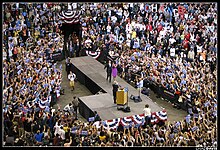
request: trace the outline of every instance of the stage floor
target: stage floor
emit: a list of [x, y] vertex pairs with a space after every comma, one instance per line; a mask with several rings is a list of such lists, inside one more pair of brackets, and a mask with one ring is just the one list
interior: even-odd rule
[[[95, 83], [102, 89], [108, 93], [105, 93], [97, 95], [93, 95], [82, 97], [79, 98], [81, 102], [85, 105], [92, 111], [97, 111], [99, 114], [102, 120], [112, 119], [124, 117], [138, 114], [142, 114], [145, 104], [149, 104], [150, 107], [152, 112], [157, 112], [162, 110], [164, 109], [151, 100], [148, 96], [141, 94], [142, 102], [136, 103], [133, 100], [129, 99], [128, 101], [128, 105], [131, 109], [131, 112], [127, 113], [124, 112], [120, 110], [117, 110], [117, 106], [113, 101], [112, 84], [113, 80], [113, 78], [111, 83], [109, 83], [106, 79], [106, 72], [104, 69], [104, 65], [99, 62], [93, 58], [89, 56], [86, 56], [82, 57], [72, 58], [71, 61], [76, 68], [83, 74], [86, 76]], [[128, 87], [129, 91], [128, 92], [128, 96], [129, 98], [131, 94], [134, 95], [138, 95], [138, 90], [137, 90], [125, 81], [119, 77], [115, 78], [121, 86], [124, 87]], [[79, 74], [76, 75], [79, 76]], [[87, 84], [89, 83], [84, 83]]]

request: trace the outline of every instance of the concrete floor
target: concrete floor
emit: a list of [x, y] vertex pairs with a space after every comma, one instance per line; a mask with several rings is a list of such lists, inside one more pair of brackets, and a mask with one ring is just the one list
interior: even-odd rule
[[[70, 88], [69, 81], [67, 78], [67, 74], [65, 66], [65, 60], [64, 60], [60, 62], [57, 62], [57, 66], [59, 66], [61, 63], [63, 67], [62, 70], [62, 81], [61, 85], [62, 89], [64, 89], [65, 93], [64, 91], [65, 94], [60, 96], [60, 98], [58, 102], [56, 103], [59, 104], [61, 109], [62, 109], [68, 104], [72, 101], [74, 96], [79, 97], [91, 95], [93, 94], [83, 85], [79, 82], [75, 82], [75, 87], [74, 91], [70, 91], [73, 90]], [[86, 119], [85, 119], [80, 115], [78, 115], [78, 119], [81, 121], [86, 121]], [[55, 104], [53, 108], [57, 109], [58, 106]]]
[[[61, 109], [63, 108], [72, 101], [74, 96], [79, 97], [91, 95], [93, 94], [83, 85], [79, 82], [75, 82], [75, 90], [73, 91], [71, 91], [71, 89], [69, 85], [69, 81], [67, 78], [67, 74], [65, 70], [65, 60], [56, 63], [58, 67], [61, 63], [63, 67], [62, 74], [63, 77], [61, 85], [62, 87], [65, 91], [65, 95], [61, 95], [59, 101], [56, 103], [60, 105]], [[173, 108], [172, 104], [167, 102], [167, 101], [160, 99], [162, 98], [157, 98], [153, 91], [151, 91], [150, 94], [150, 98], [160, 106], [166, 109], [167, 110], [168, 120], [169, 121], [174, 122], [172, 121], [177, 121], [183, 119], [187, 114], [186, 112], [180, 109], [180, 110]], [[81, 115], [77, 115], [79, 116], [79, 120], [84, 122], [87, 119], [84, 119]], [[54, 105], [54, 107], [57, 111], [57, 105]]]

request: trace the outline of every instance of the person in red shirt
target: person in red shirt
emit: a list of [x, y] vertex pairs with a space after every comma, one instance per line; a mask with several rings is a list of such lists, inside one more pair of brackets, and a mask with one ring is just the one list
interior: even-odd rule
[[146, 27], [147, 31], [152, 31], [153, 30], [152, 26], [153, 25], [149, 22], [147, 26]]
[[190, 33], [188, 31], [185, 35], [185, 39], [189, 41], [190, 39]]
[[158, 25], [157, 29], [159, 33], [163, 28], [164, 27], [160, 24], [161, 25]]
[[17, 47], [14, 47], [13, 52], [13, 58], [16, 63], [18, 51]]
[[182, 44], [183, 44], [183, 48], [185, 49], [189, 49], [189, 42], [185, 37], [185, 39]]

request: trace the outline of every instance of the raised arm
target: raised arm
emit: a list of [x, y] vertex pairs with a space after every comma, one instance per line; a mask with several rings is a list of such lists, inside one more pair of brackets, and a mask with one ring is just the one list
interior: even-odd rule
[[70, 145], [72, 144], [72, 136], [70, 136], [70, 142], [67, 144]]
[[108, 64], [105, 64], [104, 69], [106, 69], [107, 65]]

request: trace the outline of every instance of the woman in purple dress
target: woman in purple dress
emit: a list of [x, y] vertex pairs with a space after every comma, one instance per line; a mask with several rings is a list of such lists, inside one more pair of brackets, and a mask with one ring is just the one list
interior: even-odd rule
[[116, 81], [117, 71], [118, 73], [117, 69], [117, 65], [116, 62], [113, 62], [112, 68], [112, 72], [113, 80]]

